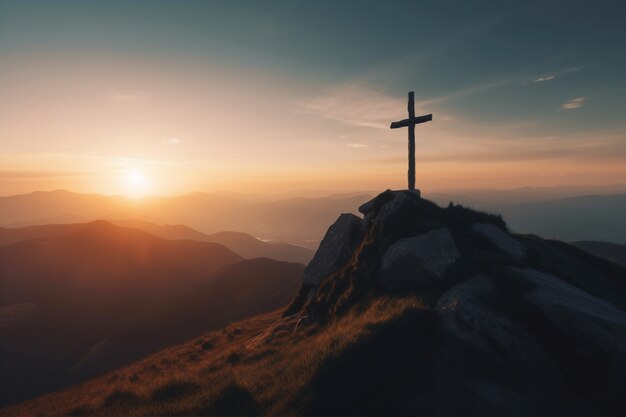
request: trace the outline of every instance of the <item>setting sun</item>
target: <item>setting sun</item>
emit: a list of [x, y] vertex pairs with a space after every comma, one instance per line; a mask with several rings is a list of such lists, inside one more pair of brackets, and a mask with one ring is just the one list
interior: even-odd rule
[[150, 186], [150, 182], [145, 173], [139, 170], [135, 169], [131, 169], [126, 172], [125, 179], [125, 193], [134, 196], [142, 196], [149, 190]]

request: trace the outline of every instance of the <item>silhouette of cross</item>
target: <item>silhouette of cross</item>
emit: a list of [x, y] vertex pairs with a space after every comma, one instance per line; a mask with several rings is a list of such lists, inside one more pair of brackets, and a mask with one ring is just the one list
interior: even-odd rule
[[414, 92], [412, 91], [408, 93], [408, 110], [409, 118], [400, 121], [392, 122], [390, 128], [393, 129], [404, 127], [408, 127], [408, 137], [409, 141], [408, 146], [408, 186], [409, 190], [415, 190], [415, 125], [418, 124], [427, 122], [432, 120], [432, 114], [415, 117], [414, 98]]

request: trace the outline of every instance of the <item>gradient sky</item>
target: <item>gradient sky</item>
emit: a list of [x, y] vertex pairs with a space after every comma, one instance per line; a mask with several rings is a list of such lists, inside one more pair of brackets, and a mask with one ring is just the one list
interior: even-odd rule
[[418, 188], [427, 189], [570, 185], [626, 183], [626, 2], [594, 1], [436, 1], [50, 1], [0, 1], [0, 195], [61, 188], [110, 194], [173, 194], [221, 189], [264, 192], [304, 188], [336, 190], [369, 190], [406, 187], [406, 130], [389, 130], [390, 121], [406, 118], [406, 92], [414, 89], [419, 113], [434, 113], [434, 121], [416, 127]]

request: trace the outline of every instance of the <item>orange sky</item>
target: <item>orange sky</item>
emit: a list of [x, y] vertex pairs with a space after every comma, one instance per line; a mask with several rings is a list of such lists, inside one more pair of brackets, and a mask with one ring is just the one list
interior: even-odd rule
[[[388, 62], [363, 64], [357, 70], [338, 53], [324, 61], [312, 59], [334, 47], [326, 41], [322, 48], [299, 51], [291, 44], [305, 41], [305, 28], [291, 28], [287, 38], [282, 37], [279, 13], [271, 26], [251, 26], [244, 29], [265, 48], [257, 55], [225, 27], [217, 34], [193, 32], [205, 28], [201, 19], [171, 26], [154, 25], [140, 8], [121, 24], [114, 9], [99, 15], [85, 6], [66, 12], [18, 8], [6, 8], [0, 40], [0, 196], [55, 189], [125, 195], [178, 194], [196, 191], [228, 190], [272, 192], [311, 188], [333, 191], [368, 190], [406, 187], [406, 130], [389, 130], [390, 121], [406, 118], [406, 91], [414, 88], [418, 114], [434, 113], [433, 121], [416, 127], [417, 186], [423, 189], [505, 188], [573, 184], [609, 184], [626, 182], [626, 127], [604, 85], [594, 86], [590, 80], [602, 65], [586, 66], [576, 54], [567, 62], [527, 62], [524, 70], [494, 72], [460, 80], [438, 61], [456, 59], [464, 41], [494, 29], [471, 24], [463, 35], [443, 43], [434, 51], [421, 49], [408, 57], [398, 56]], [[181, 15], [206, 12], [207, 20], [218, 11], [179, 6]], [[486, 63], [469, 61], [454, 65], [466, 65], [466, 73], [476, 73], [472, 66], [486, 67]], [[374, 52], [363, 49], [360, 59], [370, 58]], [[224, 12], [226, 16], [240, 17], [241, 11]], [[72, 20], [72, 13], [82, 13], [81, 20]], [[34, 21], [43, 27], [29, 31]], [[417, 82], [411, 72], [422, 75]], [[128, 43], [114, 37], [127, 37]]]

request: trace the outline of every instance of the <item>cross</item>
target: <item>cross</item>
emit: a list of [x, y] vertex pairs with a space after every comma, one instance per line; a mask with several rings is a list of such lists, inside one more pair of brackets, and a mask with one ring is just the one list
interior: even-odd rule
[[407, 107], [409, 118], [400, 121], [392, 122], [390, 128], [393, 129], [404, 127], [408, 127], [408, 140], [409, 138], [408, 150], [409, 154], [408, 159], [408, 186], [409, 190], [415, 190], [415, 125], [418, 124], [427, 122], [432, 120], [432, 114], [415, 117], [414, 98], [414, 92], [412, 91], [408, 93], [408, 107]]

